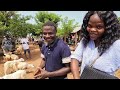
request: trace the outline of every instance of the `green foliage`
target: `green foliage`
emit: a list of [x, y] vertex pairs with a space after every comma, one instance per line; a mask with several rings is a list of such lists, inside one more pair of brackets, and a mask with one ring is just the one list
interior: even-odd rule
[[63, 37], [64, 35], [64, 31], [62, 30], [64, 29], [58, 28], [57, 33], [58, 38], [59, 37]]
[[[52, 21], [58, 25], [59, 25], [60, 22], [61, 24], [60, 26], [62, 27], [58, 28], [58, 30], [57, 35], [61, 37], [69, 35], [69, 33], [71, 33], [74, 27], [78, 26], [78, 23], [74, 23], [74, 20], [69, 20], [68, 17], [62, 18], [61, 19], [61, 15], [58, 15], [54, 13], [50, 13], [46, 11], [39, 11], [36, 15], [35, 17], [29, 16], [22, 16], [15, 11], [0, 11], [0, 36], [2, 36], [6, 34], [7, 33], [8, 33], [15, 36], [16, 37], [24, 36], [28, 34], [28, 33], [32, 33], [34, 35], [40, 35], [42, 32], [42, 27], [43, 23], [45, 23], [47, 21]], [[34, 18], [37, 24], [31, 24], [27, 22], [32, 18]]]
[[119, 23], [120, 21], [120, 17], [118, 17]]
[[24, 16], [20, 17], [20, 15], [17, 15], [15, 16], [11, 19], [10, 30], [11, 30], [11, 34], [17, 37], [22, 36], [24, 36], [28, 34], [28, 32], [29, 34], [31, 30], [32, 32], [33, 25], [26, 22], [29, 20], [30, 20], [31, 16]]
[[67, 36], [72, 32], [74, 28], [78, 26], [78, 23], [74, 23], [75, 20], [73, 19], [74, 20], [69, 20], [68, 17], [65, 17], [65, 18], [61, 20], [62, 26], [61, 24], [61, 29], [58, 30], [58, 35], [61, 36]]
[[26, 22], [32, 18], [32, 16], [22, 16], [15, 11], [0, 11], [0, 35], [2, 35], [2, 36], [6, 34], [7, 33], [11, 34], [9, 35], [14, 35], [16, 37], [25, 36], [29, 33], [31, 33], [35, 31], [36, 27], [36, 26]]
[[52, 21], [57, 24], [61, 19], [61, 16], [54, 13], [50, 13], [46, 11], [41, 11], [37, 13], [35, 17], [35, 20], [37, 24], [42, 24], [48, 21]]
[[[76, 20], [69, 20], [68, 17], [63, 18], [65, 19], [61, 18], [61, 16], [59, 15], [57, 15], [53, 13], [50, 13], [46, 11], [41, 11], [37, 13], [35, 17], [35, 20], [38, 26], [40, 26], [39, 29], [36, 30], [41, 30], [42, 28], [43, 23], [47, 22], [48, 21], [52, 21], [58, 25], [59, 23], [63, 24], [61, 26], [61, 28], [58, 28], [57, 35], [60, 37], [62, 37], [66, 35], [70, 35], [68, 34], [71, 33], [73, 29], [77, 26], [78, 26], [78, 23], [73, 24], [75, 23], [73, 22]], [[40, 33], [42, 31], [36, 31], [36, 33]]]
[[35, 24], [36, 28], [34, 32], [34, 34], [41, 34], [42, 32], [42, 26], [45, 22], [50, 21], [54, 21], [52, 22], [56, 23], [57, 26], [59, 21], [60, 23], [61, 17], [61, 16], [54, 13], [50, 13], [46, 11], [40, 11], [36, 14], [35, 18], [34, 18], [37, 24], [36, 26]]

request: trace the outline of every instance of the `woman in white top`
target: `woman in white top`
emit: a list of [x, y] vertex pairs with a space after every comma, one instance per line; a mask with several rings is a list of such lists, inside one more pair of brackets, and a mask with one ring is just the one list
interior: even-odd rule
[[[120, 25], [116, 15], [113, 11], [89, 11], [85, 16], [83, 20], [82, 28], [82, 38], [78, 46], [75, 51], [71, 56], [71, 70], [73, 74], [74, 79], [79, 79], [81, 74], [83, 70], [86, 65], [90, 65], [93, 61], [94, 60], [99, 56], [100, 56], [96, 61], [93, 66], [95, 68], [105, 72], [111, 75], [114, 75], [115, 71], [120, 68], [120, 39], [119, 41], [120, 33]], [[79, 74], [79, 62], [82, 62], [81, 66], [81, 70]]]

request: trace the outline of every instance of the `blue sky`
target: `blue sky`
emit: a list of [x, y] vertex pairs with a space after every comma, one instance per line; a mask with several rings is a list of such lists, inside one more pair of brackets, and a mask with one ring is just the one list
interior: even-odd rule
[[[78, 22], [81, 26], [82, 22], [82, 19], [83, 21], [84, 15], [85, 15], [87, 11], [48, 11], [59, 15], [62, 15], [63, 18], [67, 16], [69, 19], [75, 19], [75, 22]], [[18, 11], [18, 13], [20, 13], [22, 15], [27, 16], [25, 15], [30, 15], [34, 17], [35, 17], [35, 14], [39, 11]], [[114, 11], [119, 18], [120, 16], [120, 11]], [[34, 19], [31, 19], [29, 22], [33, 24], [35, 23]]]

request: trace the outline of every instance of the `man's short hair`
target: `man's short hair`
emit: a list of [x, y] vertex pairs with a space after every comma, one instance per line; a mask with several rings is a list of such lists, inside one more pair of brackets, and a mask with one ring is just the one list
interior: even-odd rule
[[57, 31], [57, 26], [54, 22], [50, 21], [47, 22], [43, 24], [43, 27], [46, 26], [52, 26], [56, 29], [54, 30]]

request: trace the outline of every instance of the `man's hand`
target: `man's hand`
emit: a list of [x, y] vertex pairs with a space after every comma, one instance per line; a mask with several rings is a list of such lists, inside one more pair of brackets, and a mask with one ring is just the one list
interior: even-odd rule
[[39, 75], [37, 74], [41, 73], [40, 68], [39, 66], [35, 72], [34, 76]]
[[35, 74], [34, 78], [37, 79], [44, 79], [48, 77], [49, 77], [49, 72], [43, 69], [39, 68], [39, 69], [41, 73], [37, 74]]

